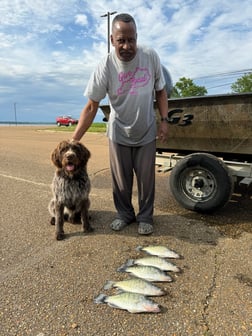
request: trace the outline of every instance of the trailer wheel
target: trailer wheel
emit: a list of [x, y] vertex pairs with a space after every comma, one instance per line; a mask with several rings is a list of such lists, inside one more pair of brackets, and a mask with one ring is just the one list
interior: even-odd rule
[[178, 162], [173, 169], [170, 176], [170, 187], [174, 197], [180, 205], [187, 209], [202, 213], [210, 213], [224, 206], [229, 200], [232, 194], [233, 188], [233, 182], [227, 166], [219, 159], [211, 154], [199, 153], [194, 153], [178, 161]]

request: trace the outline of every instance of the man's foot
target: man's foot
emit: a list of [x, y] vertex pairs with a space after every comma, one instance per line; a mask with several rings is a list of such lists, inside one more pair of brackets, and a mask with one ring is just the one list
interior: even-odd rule
[[110, 224], [110, 228], [115, 231], [119, 231], [121, 230], [128, 225], [128, 224], [121, 219], [116, 219]]
[[141, 235], [148, 235], [152, 233], [153, 233], [153, 225], [149, 223], [140, 222], [139, 225], [138, 229], [138, 233]]

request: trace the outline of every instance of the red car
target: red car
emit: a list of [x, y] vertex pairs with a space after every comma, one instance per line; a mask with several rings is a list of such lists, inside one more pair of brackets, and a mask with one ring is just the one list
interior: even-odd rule
[[78, 120], [73, 118], [70, 116], [59, 116], [56, 118], [56, 122], [57, 126], [61, 126], [62, 125], [67, 126], [71, 126], [78, 123]]

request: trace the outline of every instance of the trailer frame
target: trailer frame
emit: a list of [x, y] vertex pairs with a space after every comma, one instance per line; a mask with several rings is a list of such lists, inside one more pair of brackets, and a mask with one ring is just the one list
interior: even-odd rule
[[[221, 159], [227, 165], [228, 169], [229, 169], [234, 181], [234, 183], [238, 182], [240, 186], [241, 185], [245, 185], [249, 187], [252, 183], [252, 163], [247, 162], [231, 161], [225, 160], [221, 158], [218, 159]], [[156, 156], [156, 166], [158, 166], [158, 172], [164, 172], [162, 173], [168, 172], [172, 170], [179, 160], [183, 159], [187, 155], [183, 155], [176, 153], [164, 153], [166, 154], [157, 153]]]

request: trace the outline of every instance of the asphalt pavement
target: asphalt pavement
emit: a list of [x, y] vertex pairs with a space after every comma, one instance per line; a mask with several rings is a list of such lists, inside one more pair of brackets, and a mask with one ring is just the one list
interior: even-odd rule
[[[1, 247], [0, 262], [0, 280], [1, 284], [0, 307], [0, 336], [69, 336], [73, 335], [94, 336], [115, 336], [119, 335], [136, 336], [232, 336], [252, 336], [252, 196], [235, 194], [226, 206], [213, 215], [202, 215], [185, 210], [176, 203], [169, 190], [168, 179], [170, 174], [156, 172], [155, 231], [151, 236], [139, 236], [137, 232], [137, 224], [133, 223], [120, 232], [114, 232], [108, 227], [115, 215], [112, 198], [107, 139], [104, 133], [88, 133], [81, 141], [92, 151], [88, 169], [92, 184], [91, 197], [91, 222], [95, 232], [84, 235], [81, 231], [81, 226], [65, 223], [66, 240], [57, 242], [54, 237], [54, 227], [49, 224], [50, 218], [47, 208], [51, 195], [50, 186], [55, 168], [50, 161], [50, 154], [60, 140], [71, 138], [71, 132], [56, 132], [49, 127], [11, 126], [0, 126], [0, 241]], [[174, 282], [157, 284], [167, 292], [165, 296], [153, 298], [162, 308], [161, 313], [132, 314], [126, 311], [113, 308], [105, 304], [95, 304], [93, 300], [100, 293], [111, 295], [115, 290], [104, 291], [103, 286], [107, 280], [117, 281], [128, 278], [126, 274], [117, 272], [117, 268], [130, 258], [134, 259], [145, 255], [135, 249], [138, 245], [145, 246], [152, 244], [166, 246], [182, 255], [184, 258], [172, 261], [182, 269], [182, 273], [172, 275]], [[137, 191], [134, 185], [133, 202], [137, 209]]]

